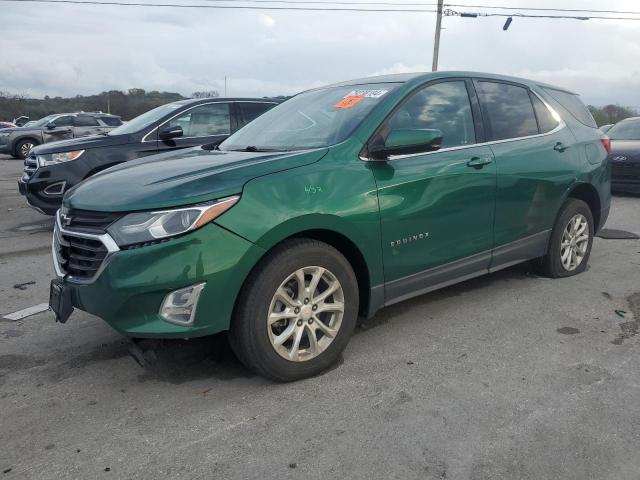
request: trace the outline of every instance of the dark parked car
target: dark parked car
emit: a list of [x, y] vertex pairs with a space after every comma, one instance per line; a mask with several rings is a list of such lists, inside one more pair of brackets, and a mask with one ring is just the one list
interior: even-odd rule
[[122, 124], [120, 118], [114, 115], [99, 113], [80, 112], [76, 113], [53, 114], [39, 120], [29, 127], [19, 127], [11, 129], [5, 129], [0, 132], [0, 153], [9, 154], [17, 158], [24, 159], [28, 156], [31, 149], [40, 144], [50, 142], [105, 133]]
[[614, 125], [607, 133], [611, 142], [611, 151], [609, 158], [612, 170], [612, 190], [621, 192], [640, 193], [640, 117], [633, 117], [621, 121]]
[[203, 99], [178, 101], [158, 107], [137, 117], [104, 135], [57, 142], [34, 148], [26, 160], [23, 176], [18, 182], [20, 191], [25, 196], [30, 206], [45, 214], [53, 215], [60, 206], [65, 191], [90, 176], [111, 166], [141, 157], [183, 148], [207, 145], [215, 146], [241, 127], [277, 104], [278, 100], [241, 98]]
[[28, 123], [30, 119], [29, 118], [28, 116], [20, 116], [16, 118], [15, 118], [12, 123], [19, 127], [24, 126]]

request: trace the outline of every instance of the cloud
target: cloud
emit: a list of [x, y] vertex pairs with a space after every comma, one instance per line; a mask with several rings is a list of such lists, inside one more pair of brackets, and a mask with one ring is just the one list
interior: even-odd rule
[[272, 16], [265, 14], [261, 14], [260, 17], [261, 23], [265, 26], [269, 28], [271, 28], [275, 26], [276, 22]]
[[[224, 89], [224, 77], [228, 77], [228, 94], [241, 96], [263, 96], [289, 94], [311, 87], [369, 75], [430, 70], [435, 18], [432, 14], [352, 12], [305, 12], [156, 8], [51, 4], [27, 5], [19, 2], [2, 4], [3, 45], [0, 57], [0, 89], [37, 96], [88, 94], [110, 89], [144, 88], [148, 90], [172, 90], [187, 95], [196, 90]], [[507, 33], [502, 30], [504, 18], [472, 18], [444, 17], [440, 56], [440, 69], [483, 71], [510, 74], [557, 84], [581, 93], [586, 102], [597, 104], [616, 103], [633, 106], [640, 104], [640, 67], [635, 67], [640, 56], [640, 31], [635, 22], [516, 19]], [[602, 8], [599, 0], [564, 0], [563, 8]], [[618, 0], [615, 9], [636, 10], [635, 0]], [[530, 5], [530, 0], [512, 0], [509, 6]], [[539, 6], [557, 6], [553, 0], [539, 0]]]

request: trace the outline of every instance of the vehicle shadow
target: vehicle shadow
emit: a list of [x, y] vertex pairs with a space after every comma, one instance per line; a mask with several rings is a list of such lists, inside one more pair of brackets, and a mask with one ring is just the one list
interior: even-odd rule
[[[138, 377], [140, 381], [163, 381], [175, 384], [180, 384], [196, 380], [214, 378], [227, 381], [239, 378], [250, 378], [255, 376], [252, 372], [242, 365], [230, 348], [226, 333], [188, 340], [138, 340], [129, 344], [129, 353], [145, 371]], [[460, 296], [473, 290], [488, 288], [497, 283], [536, 278], [529, 265], [523, 264], [447, 287], [386, 308], [378, 312], [374, 318], [369, 320], [360, 319], [356, 334], [361, 334], [384, 324], [425, 304]], [[331, 371], [341, 365], [343, 359], [339, 359], [337, 363], [323, 374]]]

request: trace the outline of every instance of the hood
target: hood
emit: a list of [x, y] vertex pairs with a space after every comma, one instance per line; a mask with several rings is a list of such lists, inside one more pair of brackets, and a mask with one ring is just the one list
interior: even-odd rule
[[36, 154], [45, 154], [58, 153], [79, 150], [85, 150], [93, 148], [106, 147], [121, 145], [129, 143], [129, 135], [125, 134], [121, 135], [96, 135], [63, 140], [46, 143], [36, 147], [31, 151]]
[[103, 171], [72, 188], [65, 195], [63, 203], [67, 208], [94, 211], [120, 212], [166, 208], [199, 203], [240, 193], [245, 183], [254, 178], [264, 175], [313, 163], [320, 160], [329, 149], [323, 149], [289, 152], [242, 152], [210, 151], [197, 148], [184, 151], [155, 155], [124, 163]]
[[[611, 140], [611, 152], [608, 157], [613, 161], [625, 161], [627, 160], [640, 161], [640, 140]], [[626, 157], [623, 159], [619, 159], [616, 157], [622, 157]]]
[[30, 130], [29, 128], [25, 129], [21, 127], [0, 127], [0, 133], [7, 133], [5, 134], [11, 133], [17, 131], [23, 131]]

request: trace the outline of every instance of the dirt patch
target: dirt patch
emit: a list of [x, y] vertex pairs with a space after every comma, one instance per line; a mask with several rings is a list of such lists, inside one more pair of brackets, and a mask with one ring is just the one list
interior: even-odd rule
[[610, 342], [616, 345], [622, 345], [624, 341], [637, 335], [640, 330], [640, 292], [637, 292], [627, 298], [627, 301], [634, 318], [632, 321], [624, 322], [619, 324], [621, 331], [615, 339]]
[[556, 331], [561, 334], [566, 335], [571, 335], [580, 333], [580, 330], [576, 328], [572, 327], [565, 327], [558, 328]]

